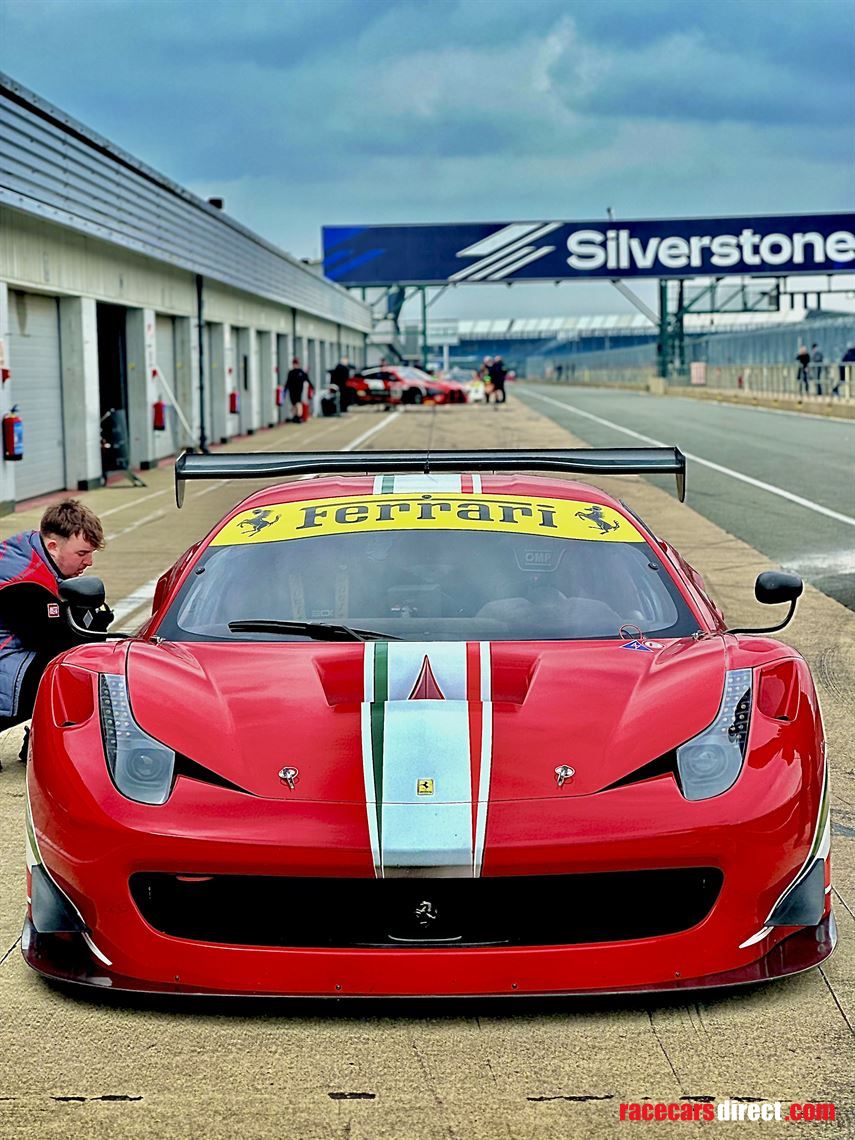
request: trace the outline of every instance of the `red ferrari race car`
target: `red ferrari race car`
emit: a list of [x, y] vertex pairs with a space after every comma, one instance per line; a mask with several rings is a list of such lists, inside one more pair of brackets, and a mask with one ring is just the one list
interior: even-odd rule
[[[437, 404], [451, 404], [466, 403], [468, 398], [465, 386], [453, 380], [433, 376], [417, 367], [400, 365], [391, 366], [386, 365], [364, 369], [347, 383], [353, 390], [355, 403], [368, 403], [372, 402], [414, 404], [430, 402]], [[393, 398], [383, 399], [381, 386], [385, 387]]]
[[[325, 475], [269, 486], [241, 502], [160, 579], [149, 622], [135, 635], [75, 648], [54, 661], [43, 677], [34, 714], [28, 775], [28, 908], [22, 947], [27, 963], [50, 978], [116, 989], [271, 995], [497, 995], [644, 991], [733, 985], [777, 978], [815, 966], [831, 953], [837, 937], [830, 901], [827, 763], [820, 709], [806, 663], [794, 650], [756, 630], [729, 630], [694, 569], [615, 497], [556, 474], [673, 472], [683, 485], [686, 461], [676, 448], [598, 450], [266, 455], [183, 455], [175, 467], [180, 501], [186, 479]], [[802, 582], [792, 575], [768, 571], [756, 580], [759, 601], [796, 604]], [[87, 577], [64, 584], [65, 600], [92, 603], [101, 583]]]
[[348, 406], [362, 406], [376, 404], [386, 405], [387, 409], [401, 404], [404, 387], [401, 381], [391, 370], [384, 367], [364, 369], [349, 377], [346, 383], [346, 397]]

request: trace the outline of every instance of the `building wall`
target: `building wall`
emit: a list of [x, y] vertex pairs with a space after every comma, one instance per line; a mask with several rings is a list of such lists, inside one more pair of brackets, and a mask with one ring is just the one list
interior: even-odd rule
[[[311, 369], [317, 388], [345, 344], [361, 350], [372, 325], [370, 308], [338, 285], [0, 73], [0, 355], [4, 369], [0, 415], [20, 404], [24, 426], [24, 462], [0, 461], [0, 512], [12, 509], [19, 498], [55, 491], [62, 482], [71, 489], [97, 486], [105, 472], [151, 465], [186, 446], [253, 432], [278, 420], [275, 392], [284, 348], [311, 346]], [[202, 281], [202, 333], [200, 341], [198, 281]]]
[[[4, 301], [0, 313], [0, 338], [11, 378], [4, 386], [2, 411], [26, 401], [21, 374], [16, 397], [14, 343], [22, 355], [18, 324], [9, 321], [9, 299], [14, 305], [29, 297], [59, 299], [59, 342], [62, 397], [56, 412], [66, 439], [65, 485], [73, 489], [97, 485], [102, 475], [98, 342], [96, 309], [100, 301], [126, 309], [126, 404], [131, 466], [145, 468], [199, 439], [198, 328], [195, 274], [8, 207], [0, 206], [0, 277]], [[274, 388], [284, 381], [279, 345], [312, 345], [312, 361], [305, 360], [317, 389], [326, 382], [326, 370], [342, 355], [364, 355], [365, 332], [216, 281], [204, 280], [203, 291], [206, 438], [213, 443], [278, 422]], [[38, 486], [20, 477], [21, 465], [0, 461], [0, 511], [8, 510], [27, 493], [46, 493], [56, 486]], [[166, 404], [166, 431], [153, 430], [153, 404], [160, 399]], [[25, 415], [25, 455], [32, 457], [43, 432], [28, 431]], [[229, 392], [239, 390], [241, 405], [238, 414], [229, 412]]]
[[188, 315], [195, 311], [195, 286], [193, 274], [31, 215], [0, 205], [0, 277], [10, 285], [45, 293], [87, 296], [139, 308], [152, 308], [161, 312]]

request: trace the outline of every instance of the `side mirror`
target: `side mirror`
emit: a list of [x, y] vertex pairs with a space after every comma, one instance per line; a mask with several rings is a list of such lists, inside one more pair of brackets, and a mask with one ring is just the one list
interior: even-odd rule
[[59, 598], [67, 604], [66, 621], [73, 631], [88, 641], [105, 641], [109, 639], [126, 638], [134, 635], [115, 631], [105, 631], [89, 629], [75, 622], [73, 610], [78, 609], [93, 611], [105, 604], [105, 588], [102, 580], [94, 576], [85, 576], [61, 580], [58, 584]]
[[755, 597], [761, 604], [774, 604], [789, 603], [789, 609], [782, 622], [771, 627], [755, 628], [738, 628], [726, 630], [730, 633], [769, 633], [781, 630], [789, 623], [795, 611], [798, 599], [803, 592], [803, 581], [798, 575], [783, 571], [766, 571], [758, 575], [755, 584]]
[[788, 602], [793, 602], [799, 598], [803, 591], [803, 581], [798, 575], [783, 571], [767, 571], [758, 575], [755, 585], [755, 596], [758, 602], [765, 604], [774, 604]]
[[105, 588], [102, 580], [93, 576], [84, 576], [62, 580], [59, 584], [59, 593], [61, 600], [72, 606], [90, 609], [96, 609], [105, 603]]

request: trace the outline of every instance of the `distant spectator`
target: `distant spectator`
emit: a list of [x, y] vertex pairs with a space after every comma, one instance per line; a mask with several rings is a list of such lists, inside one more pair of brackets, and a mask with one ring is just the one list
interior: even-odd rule
[[346, 411], [349, 405], [349, 389], [346, 383], [350, 377], [350, 370], [348, 358], [345, 356], [330, 372], [330, 381], [333, 388], [337, 390], [338, 398], [338, 405], [340, 412]]
[[840, 395], [840, 388], [846, 383], [848, 370], [850, 378], [850, 393], [852, 389], [851, 379], [855, 376], [855, 346], [850, 346], [843, 355], [838, 370], [838, 378], [832, 390], [832, 395], [836, 396]]
[[291, 370], [287, 373], [286, 386], [292, 407], [292, 415], [288, 422], [297, 423], [303, 423], [303, 400], [308, 399], [309, 375], [301, 368], [299, 357], [293, 357]]
[[800, 343], [796, 356], [798, 364], [797, 379], [805, 395], [809, 392], [809, 368], [811, 357], [810, 351], [804, 343]]
[[556, 380], [560, 383], [563, 377], [563, 373], [564, 367], [562, 363], [558, 363], [555, 368]]
[[816, 395], [822, 395], [823, 389], [822, 384], [824, 369], [824, 356], [817, 343], [811, 345], [811, 360], [813, 371], [813, 375], [816, 386]]
[[505, 383], [507, 372], [504, 366], [501, 356], [496, 356], [493, 361], [489, 369], [490, 382], [491, 382], [495, 396], [496, 403], [504, 403], [506, 399], [505, 388]]
[[479, 373], [484, 383], [485, 400], [489, 403], [493, 389], [490, 377], [490, 371], [494, 359], [490, 356], [485, 356], [479, 371]]

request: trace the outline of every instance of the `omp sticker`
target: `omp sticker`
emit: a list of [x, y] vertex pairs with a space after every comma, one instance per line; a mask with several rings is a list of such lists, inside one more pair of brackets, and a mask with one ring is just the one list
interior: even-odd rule
[[228, 522], [213, 539], [211, 545], [245, 545], [363, 531], [417, 530], [481, 530], [561, 538], [641, 543], [644, 539], [630, 520], [607, 506], [572, 500], [479, 494], [427, 493], [378, 494], [357, 498], [334, 498], [284, 503], [244, 511]]

